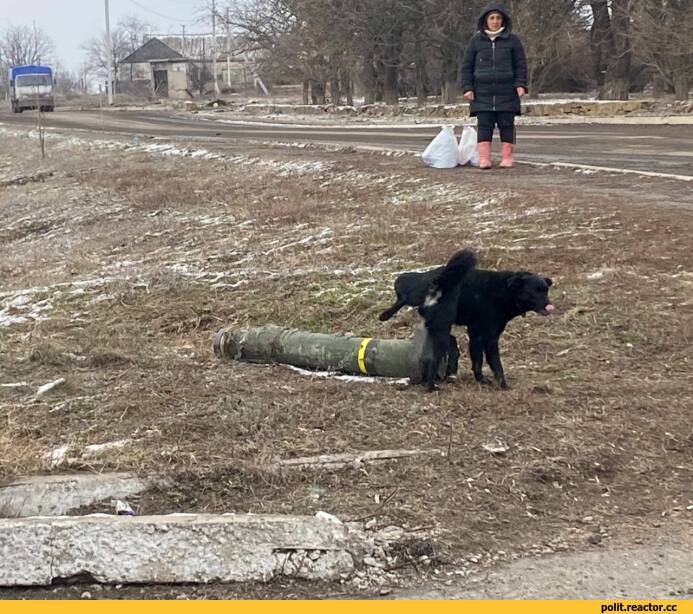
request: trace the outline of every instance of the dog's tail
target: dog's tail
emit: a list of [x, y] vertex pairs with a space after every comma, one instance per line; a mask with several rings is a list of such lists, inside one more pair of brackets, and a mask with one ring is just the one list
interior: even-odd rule
[[452, 256], [434, 283], [438, 290], [445, 292], [460, 282], [477, 264], [477, 259], [473, 250], [468, 248], [457, 252]]

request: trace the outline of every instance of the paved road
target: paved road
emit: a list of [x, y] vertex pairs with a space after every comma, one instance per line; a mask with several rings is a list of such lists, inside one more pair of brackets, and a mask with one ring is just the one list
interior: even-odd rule
[[[133, 134], [192, 140], [212, 140], [217, 147], [228, 141], [249, 140], [343, 144], [421, 151], [436, 133], [436, 128], [430, 127], [353, 125], [347, 126], [295, 125], [223, 120], [223, 114], [213, 118], [179, 114], [163, 111], [111, 111], [58, 111], [46, 115], [47, 127], [59, 129], [101, 131], [128, 135]], [[693, 176], [693, 125], [666, 126], [662, 125], [564, 124], [542, 126], [524, 125], [518, 127], [518, 160], [532, 162], [564, 162]], [[7, 126], [31, 126], [36, 122], [35, 113], [13, 114], [3, 110], [0, 114], [0, 124]]]
[[618, 550], [603, 550], [581, 553], [564, 553], [535, 558], [525, 558], [500, 567], [486, 574], [481, 574], [459, 585], [429, 590], [414, 589], [394, 591], [387, 599], [590, 599], [611, 600], [634, 599], [693, 599], [693, 553], [683, 545], [679, 548], [668, 546], [644, 546]]

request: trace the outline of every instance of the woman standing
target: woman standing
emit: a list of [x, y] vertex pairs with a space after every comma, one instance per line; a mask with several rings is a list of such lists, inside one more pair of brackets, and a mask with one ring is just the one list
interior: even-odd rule
[[491, 169], [491, 145], [494, 128], [497, 124], [500, 135], [502, 160], [499, 167], [508, 168], [513, 166], [515, 135], [514, 117], [521, 114], [520, 98], [527, 93], [527, 74], [525, 54], [521, 41], [512, 31], [512, 21], [506, 8], [501, 3], [490, 3], [481, 13], [478, 23], [478, 30], [471, 39], [464, 53], [461, 68], [461, 85], [464, 98], [470, 101], [470, 115], [477, 117], [478, 127], [477, 146], [479, 154], [479, 168]]

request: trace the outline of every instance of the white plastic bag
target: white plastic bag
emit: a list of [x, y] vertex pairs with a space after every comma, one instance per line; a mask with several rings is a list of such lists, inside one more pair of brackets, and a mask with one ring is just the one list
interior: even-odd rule
[[458, 162], [458, 147], [453, 125], [443, 125], [438, 135], [434, 138], [421, 155], [422, 160], [425, 164], [434, 168], [453, 168], [457, 166]]
[[474, 127], [468, 126], [464, 126], [460, 139], [458, 149], [458, 163], [461, 165], [470, 164], [473, 166], [478, 166], [479, 162], [479, 156], [477, 146], [477, 133]]

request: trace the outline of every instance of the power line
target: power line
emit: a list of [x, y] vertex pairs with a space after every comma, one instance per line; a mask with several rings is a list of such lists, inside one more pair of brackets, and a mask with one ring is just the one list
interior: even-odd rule
[[141, 9], [159, 17], [165, 19], [181, 23], [196, 23], [198, 20], [184, 20], [166, 15], [153, 10], [146, 6], [140, 3], [135, 0], [128, 0], [133, 4]]

